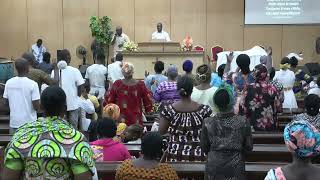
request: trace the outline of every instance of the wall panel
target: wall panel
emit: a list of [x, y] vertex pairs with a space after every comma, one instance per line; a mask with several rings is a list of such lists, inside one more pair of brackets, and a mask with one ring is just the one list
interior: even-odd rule
[[198, 1], [190, 0], [171, 0], [171, 38], [175, 41], [181, 42], [185, 37], [186, 35], [190, 35], [194, 41], [194, 45], [200, 45], [206, 48], [206, 0], [196, 0]]
[[0, 22], [1, 26], [0, 31], [0, 57], [12, 58], [17, 58], [21, 56], [22, 52], [26, 51], [28, 47], [27, 42], [27, 7], [26, 0], [1, 0], [0, 13]]
[[225, 1], [217, 0], [207, 0], [207, 48], [211, 48], [212, 46], [219, 45], [223, 47], [227, 50], [243, 50], [243, 38], [244, 8], [244, 1], [236, 0], [223, 0]]
[[170, 0], [152, 1], [154, 0], [135, 0], [135, 41], [140, 42], [144, 42], [149, 41], [151, 40], [151, 36], [154, 31], [156, 31], [156, 25], [158, 22], [162, 22], [164, 31], [168, 32], [170, 36], [171, 36], [170, 5]]
[[63, 49], [63, 17], [62, 10], [63, 4], [62, 0], [27, 0], [28, 14], [28, 47], [31, 48], [31, 45], [35, 43], [37, 39], [41, 38], [45, 47], [50, 51], [53, 57], [56, 57], [56, 49]]
[[255, 26], [251, 25], [249, 26], [245, 26], [244, 31], [244, 49], [249, 49], [257, 45], [261, 45], [266, 47], [271, 46], [273, 49], [273, 62], [274, 66], [278, 67], [282, 57], [282, 48], [281, 44], [282, 36], [282, 27], [281, 25], [275, 26]]
[[303, 64], [309, 62], [312, 56], [312, 55], [315, 51], [315, 41], [317, 37], [320, 37], [320, 26], [283, 26], [282, 48], [282, 53], [284, 56], [290, 53], [291, 52], [297, 52], [295, 53], [303, 52], [304, 61], [302, 62]]
[[92, 54], [90, 47], [91, 47], [92, 40], [91, 31], [89, 27], [90, 17], [94, 15], [98, 16], [98, 0], [63, 0], [63, 11], [64, 33], [64, 48], [70, 49], [72, 56], [73, 60], [71, 61], [72, 65], [77, 66], [82, 63], [82, 59], [76, 58], [76, 48], [80, 45], [84, 46], [87, 50], [87, 63], [93, 63]]

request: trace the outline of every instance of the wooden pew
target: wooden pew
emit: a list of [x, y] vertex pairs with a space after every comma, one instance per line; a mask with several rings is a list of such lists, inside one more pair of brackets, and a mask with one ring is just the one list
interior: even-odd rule
[[[180, 178], [185, 177], [199, 179], [203, 179], [204, 177], [205, 167], [205, 163], [199, 162], [201, 163], [195, 163], [191, 162], [187, 163], [180, 162], [176, 163], [169, 163], [176, 171], [178, 175]], [[96, 163], [96, 166], [99, 178], [102, 178], [108, 176], [114, 176], [117, 168], [121, 165], [122, 162], [105, 162], [101, 163]]]
[[[245, 171], [248, 180], [260, 180], [264, 179], [267, 173], [270, 169], [274, 169], [278, 167], [282, 167], [286, 165], [288, 163], [274, 162], [246, 162], [245, 167]], [[185, 177], [199, 179], [203, 179], [205, 171], [205, 163], [199, 162], [200, 163], [186, 162], [171, 163], [171, 162], [167, 164], [169, 164], [175, 169], [179, 177]], [[116, 172], [117, 167], [120, 166], [121, 162], [104, 162], [102, 163], [96, 163], [96, 166], [99, 178], [102, 178], [108, 176], [114, 176]]]

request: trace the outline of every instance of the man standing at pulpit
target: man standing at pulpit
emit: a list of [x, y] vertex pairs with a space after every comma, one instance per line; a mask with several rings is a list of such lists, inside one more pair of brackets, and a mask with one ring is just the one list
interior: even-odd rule
[[163, 41], [169, 42], [171, 41], [168, 33], [164, 31], [163, 32], [163, 27], [162, 23], [158, 23], [157, 26], [157, 31], [155, 31], [152, 35], [152, 40], [165, 40]]
[[118, 52], [122, 52], [125, 41], [126, 42], [130, 41], [129, 37], [125, 34], [122, 31], [122, 27], [118, 26], [117, 28], [116, 26], [116, 32], [111, 43], [113, 46], [114, 44], [114, 57], [116, 56]]

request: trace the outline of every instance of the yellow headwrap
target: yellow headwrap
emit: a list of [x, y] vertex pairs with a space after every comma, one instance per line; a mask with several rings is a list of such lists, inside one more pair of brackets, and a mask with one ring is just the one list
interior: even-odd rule
[[286, 64], [280, 64], [280, 69], [281, 69], [285, 70], [290, 68], [290, 64], [288, 63], [284, 63]]

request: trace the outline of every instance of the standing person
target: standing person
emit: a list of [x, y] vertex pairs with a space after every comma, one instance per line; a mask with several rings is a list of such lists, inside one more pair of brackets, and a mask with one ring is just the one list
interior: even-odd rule
[[301, 98], [305, 93], [306, 95], [305, 89], [308, 89], [310, 83], [314, 80], [313, 77], [307, 74], [301, 69], [299, 69], [297, 68], [299, 60], [303, 60], [303, 58], [298, 55], [294, 53], [290, 53], [287, 57], [291, 59], [289, 59], [290, 63], [290, 70], [294, 72], [295, 74], [295, 82], [293, 88], [296, 98]]
[[212, 87], [210, 86], [211, 78], [211, 69], [209, 65], [204, 64], [204, 65], [199, 66], [197, 69], [197, 80], [201, 84], [193, 88], [193, 91], [191, 97], [192, 100], [200, 104], [206, 105], [210, 106], [213, 111], [214, 105], [213, 100], [212, 98], [217, 88], [216, 87]]
[[293, 88], [295, 81], [295, 75], [293, 71], [289, 70], [290, 66], [290, 62], [289, 58], [285, 57], [281, 60], [280, 71], [277, 71], [275, 75], [274, 80], [276, 80], [283, 85], [284, 89], [284, 101], [282, 105], [283, 108], [287, 108], [291, 109], [294, 108], [298, 108], [297, 102], [292, 88]]
[[104, 65], [105, 60], [105, 56], [104, 53], [100, 52], [97, 54], [96, 63], [88, 67], [86, 71], [85, 77], [88, 82], [89, 80], [90, 86], [90, 92], [88, 92], [92, 95], [96, 95], [94, 94], [98, 93], [98, 99], [103, 99], [105, 94], [106, 88], [105, 90], [105, 85], [107, 81], [106, 79], [107, 77], [107, 69]]
[[254, 76], [255, 74], [255, 83], [249, 85], [245, 87], [242, 93], [241, 101], [240, 106], [240, 114], [246, 115], [255, 130], [271, 130], [275, 129], [276, 121], [274, 115], [277, 114], [273, 111], [277, 108], [274, 108], [274, 104], [280, 104], [275, 102], [279, 100], [277, 99], [278, 92], [275, 86], [274, 86], [268, 82], [268, 73], [267, 69], [265, 65], [260, 64], [255, 67]]
[[112, 62], [114, 63], [108, 65], [108, 80], [112, 82], [113, 83], [118, 80], [123, 79], [124, 77], [122, 73], [122, 65], [123, 57], [122, 53], [119, 53], [116, 55], [115, 62]]
[[178, 180], [179, 178], [175, 171], [172, 167], [165, 163], [159, 163], [159, 159], [161, 158], [162, 150], [162, 138], [160, 134], [155, 132], [148, 132], [142, 139], [141, 148], [141, 152], [142, 156], [138, 159], [128, 160], [124, 161], [121, 165], [117, 170], [116, 175], [116, 180], [131, 180], [135, 179], [144, 180], [154, 179], [161, 180]]
[[59, 69], [55, 69], [51, 74], [51, 77], [57, 79], [55, 80], [59, 80], [59, 86], [63, 89], [66, 94], [67, 100], [67, 118], [72, 125], [77, 129], [78, 128], [79, 120], [80, 109], [79, 108], [78, 98], [80, 95], [82, 91], [83, 85], [85, 82], [79, 70], [78, 69], [71, 66], [70, 67], [71, 57], [69, 50], [65, 49], [61, 51], [61, 59], [57, 60], [59, 61], [57, 65]]
[[42, 39], [38, 39], [35, 45], [34, 43], [31, 48], [31, 52], [32, 52], [36, 59], [36, 65], [37, 65], [43, 62], [43, 53], [46, 52], [46, 48], [43, 46], [43, 42]]
[[129, 42], [130, 40], [128, 36], [122, 32], [122, 28], [121, 26], [117, 26], [116, 28], [116, 32], [111, 43], [114, 47], [114, 57], [116, 56], [118, 52], [122, 52], [123, 50], [124, 43]]
[[320, 111], [319, 113], [320, 105], [320, 97], [314, 94], [309, 94], [311, 95], [306, 96], [304, 100], [305, 108], [306, 112], [298, 115], [293, 118], [293, 121], [297, 121], [302, 119], [309, 122], [311, 124], [315, 127], [320, 131]]
[[314, 63], [320, 63], [320, 37], [317, 37], [316, 41], [315, 39], [315, 47], [313, 51], [311, 62]]
[[181, 161], [205, 161], [205, 157], [203, 152], [200, 146], [200, 141], [201, 129], [203, 124], [203, 120], [211, 116], [212, 112], [211, 108], [205, 105], [201, 105], [196, 102], [192, 101], [191, 96], [193, 88], [193, 82], [191, 78], [186, 75], [178, 79], [178, 90], [181, 97], [181, 100], [172, 104], [165, 105], [163, 109], [160, 114], [161, 115], [159, 131], [162, 135], [169, 132], [170, 136], [168, 144], [168, 154], [166, 158], [167, 160], [172, 162]]
[[218, 67], [218, 72], [216, 73], [212, 73], [211, 78], [211, 80], [210, 85], [218, 88], [224, 81], [223, 79], [224, 71], [226, 64], [223, 64]]
[[[239, 112], [240, 101], [242, 94], [243, 89], [248, 85], [254, 83], [254, 77], [250, 70], [250, 58], [248, 55], [244, 54], [241, 54], [237, 57], [236, 62], [239, 68], [239, 71], [233, 74], [231, 82], [234, 87], [236, 94], [237, 97], [234, 109], [236, 114]], [[225, 72], [226, 72], [230, 71], [228, 70], [232, 61], [233, 57], [233, 53], [231, 53], [227, 58], [227, 62], [225, 70]]]
[[45, 52], [43, 55], [43, 62], [39, 64], [39, 69], [47, 73], [47, 74], [51, 74], [52, 70], [53, 70], [53, 66], [50, 62], [51, 54], [49, 52]]
[[190, 60], [186, 60], [183, 62], [182, 69], [183, 67], [183, 71], [185, 71], [185, 75], [189, 76], [193, 81], [193, 82], [195, 86], [198, 85], [197, 79], [195, 75], [193, 73], [192, 75], [193, 66], [193, 62]]
[[160, 83], [155, 92], [153, 95], [153, 98], [156, 103], [173, 103], [181, 99], [180, 98], [177, 88], [177, 83], [178, 71], [176, 66], [172, 65], [170, 65], [167, 70], [168, 80], [161, 83]]
[[113, 103], [119, 105], [121, 113], [126, 121], [127, 126], [129, 126], [136, 123], [142, 125], [143, 123], [142, 110], [143, 106], [146, 112], [151, 112], [152, 108], [152, 101], [151, 94], [145, 86], [144, 82], [133, 79], [134, 68], [133, 64], [125, 62], [122, 67], [122, 71], [124, 78], [123, 80], [119, 80], [115, 81], [105, 99], [105, 104]]
[[17, 59], [15, 62], [15, 67], [19, 75], [10, 79], [6, 82], [5, 88], [3, 96], [5, 103], [9, 105], [10, 109], [10, 134], [13, 134], [16, 130], [16, 129], [29, 122], [37, 120], [37, 112], [41, 108], [39, 103], [40, 97], [39, 88], [36, 82], [28, 78], [27, 77], [29, 70], [28, 60], [22, 59]]
[[155, 74], [147, 76], [144, 81], [147, 88], [154, 94], [156, 90], [160, 83], [161, 83], [168, 80], [168, 78], [162, 74], [162, 73], [164, 69], [164, 63], [161, 61], [157, 61], [154, 66], [154, 68]]
[[29, 69], [28, 78], [36, 82], [37, 82], [39, 89], [41, 89], [42, 84], [52, 85], [56, 85], [58, 83], [55, 79], [51, 78], [50, 77], [48, 74], [43, 71], [39, 69], [35, 68], [35, 58], [33, 54], [29, 52], [27, 52], [23, 54], [22, 57], [23, 58], [27, 60], [29, 64]]
[[320, 178], [320, 169], [317, 165], [313, 165], [311, 162], [312, 158], [320, 154], [320, 148], [319, 150], [320, 142], [320, 133], [316, 128], [306, 121], [301, 119], [298, 121], [294, 121], [288, 124], [285, 129], [283, 134], [285, 143], [288, 149], [292, 155], [293, 162], [283, 167], [279, 167], [275, 169], [271, 169], [267, 174], [264, 180], [302, 180], [300, 179], [308, 180], [312, 180]]
[[218, 113], [213, 117], [205, 119], [202, 127], [201, 140], [201, 146], [203, 150], [207, 155], [206, 173], [208, 180], [220, 179], [245, 180], [245, 162], [244, 151], [251, 151], [253, 147], [251, 129], [249, 121], [243, 116], [235, 115], [233, 111], [233, 105], [235, 100], [234, 98], [232, 86], [223, 83], [218, 89], [212, 98]]
[[19, 128], [13, 136], [5, 151], [4, 170], [2, 179], [66, 179], [87, 180], [92, 179], [92, 177], [95, 172], [95, 164], [92, 158], [93, 154], [91, 149], [83, 134], [72, 127], [68, 122], [61, 118], [64, 114], [66, 106], [66, 96], [63, 90], [56, 86], [45, 88], [41, 96], [41, 104], [46, 118], [40, 118], [34, 122], [30, 122]]
[[172, 41], [171, 40], [168, 33], [163, 30], [163, 26], [162, 23], [158, 23], [157, 26], [157, 31], [155, 31], [152, 35], [151, 39], [154, 40], [162, 40], [168, 42]]

